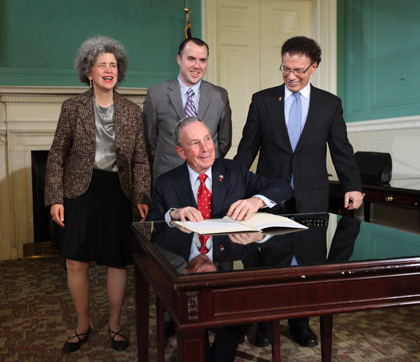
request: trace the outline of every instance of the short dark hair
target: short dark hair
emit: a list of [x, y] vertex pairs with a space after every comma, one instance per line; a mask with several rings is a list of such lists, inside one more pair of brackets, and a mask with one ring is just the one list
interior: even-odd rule
[[209, 48], [206, 42], [198, 38], [188, 38], [190, 39], [186, 39], [180, 44], [178, 52], [178, 54], [180, 57], [184, 49], [189, 42], [192, 42], [198, 46], [203, 47], [201, 46], [205, 46], [207, 48], [207, 52], [209, 56]]
[[176, 146], [182, 147], [181, 143], [180, 136], [181, 129], [188, 125], [189, 124], [196, 122], [200, 122], [204, 124], [211, 134], [210, 130], [207, 125], [198, 118], [196, 117], [186, 117], [182, 119], [176, 124], [173, 134], [173, 139], [175, 143]]
[[98, 56], [105, 53], [110, 53], [114, 55], [117, 61], [118, 75], [117, 83], [119, 84], [124, 81], [126, 73], [128, 69], [128, 65], [126, 53], [123, 45], [118, 41], [108, 37], [97, 35], [97, 36], [87, 39], [80, 47], [74, 62], [74, 67], [78, 72], [81, 83], [90, 84], [88, 77], [91, 73]]
[[282, 57], [287, 53], [291, 55], [298, 54], [303, 54], [311, 59], [312, 63], [316, 62], [319, 65], [321, 61], [321, 48], [315, 40], [308, 38], [304, 36], [298, 36], [289, 39], [285, 41], [282, 47], [281, 53]]

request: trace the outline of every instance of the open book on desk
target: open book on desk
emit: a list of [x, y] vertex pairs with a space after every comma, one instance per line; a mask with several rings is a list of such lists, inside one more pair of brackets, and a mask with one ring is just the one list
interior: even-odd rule
[[266, 213], [260, 212], [262, 213], [254, 213], [248, 221], [240, 221], [234, 220], [227, 216], [221, 219], [208, 219], [201, 222], [193, 222], [189, 221], [185, 222], [177, 221], [175, 223], [187, 229], [204, 235], [237, 233], [254, 232], [261, 232], [269, 234], [276, 234], [281, 233], [282, 230], [288, 232], [303, 229], [307, 229], [307, 227], [296, 222], [288, 218], [283, 216]]

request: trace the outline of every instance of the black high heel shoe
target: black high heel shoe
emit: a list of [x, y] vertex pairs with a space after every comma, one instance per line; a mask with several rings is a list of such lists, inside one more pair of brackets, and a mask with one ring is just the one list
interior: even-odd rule
[[[122, 328], [117, 332], [111, 331], [109, 327], [108, 330], [111, 340], [112, 344], [112, 348], [115, 350], [121, 351], [127, 349], [130, 344], [130, 343], [127, 338], [122, 332]], [[118, 335], [126, 339], [121, 341], [115, 340], [115, 337]], [[112, 337], [111, 334], [114, 334]]]
[[[89, 325], [89, 328], [87, 332], [79, 334], [75, 331], [75, 334], [71, 337], [69, 339], [64, 345], [62, 349], [63, 354], [64, 353], [69, 353], [74, 352], [80, 349], [82, 345], [83, 344], [88, 341], [89, 336], [91, 331], [91, 327]], [[74, 337], [78, 337], [78, 341], [73, 343], [68, 341], [70, 340], [74, 338]], [[84, 336], [83, 340], [81, 337], [83, 337]]]

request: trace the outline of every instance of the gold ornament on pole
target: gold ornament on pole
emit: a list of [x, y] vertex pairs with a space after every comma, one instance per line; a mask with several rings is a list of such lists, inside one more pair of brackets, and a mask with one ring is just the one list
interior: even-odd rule
[[185, 7], [184, 10], [184, 11], [186, 15], [186, 22], [185, 33], [185, 37], [186, 39], [190, 39], [192, 37], [191, 32], [191, 24], [189, 18], [190, 13], [191, 11], [189, 7]]

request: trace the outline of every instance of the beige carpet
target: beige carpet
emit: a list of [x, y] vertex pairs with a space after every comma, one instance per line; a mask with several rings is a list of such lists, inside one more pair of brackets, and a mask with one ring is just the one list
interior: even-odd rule
[[[133, 342], [127, 351], [117, 352], [112, 350], [107, 332], [107, 301], [105, 283], [105, 268], [91, 265], [91, 315], [92, 333], [89, 341], [79, 351], [67, 356], [61, 353], [61, 346], [73, 332], [76, 323], [74, 310], [68, 290], [63, 262], [58, 258], [42, 258], [0, 262], [0, 361], [137, 361], [136, 354], [133, 268], [129, 268], [129, 280], [123, 312], [123, 326]], [[420, 361], [420, 345], [418, 337], [420, 330], [420, 306], [415, 306], [337, 315], [334, 319], [333, 361], [347, 362], [374, 361]], [[288, 338], [287, 321], [281, 321], [281, 345], [282, 361], [321, 361], [320, 347], [312, 348], [302, 348]], [[235, 362], [253, 361], [258, 362], [271, 361], [271, 347], [259, 348], [252, 345], [256, 327], [252, 327], [248, 333], [244, 343], [239, 346]], [[156, 356], [154, 294], [151, 298], [151, 316], [150, 361], [156, 361]], [[165, 349], [166, 361], [176, 362], [176, 339], [171, 339]], [[313, 329], [319, 335], [319, 325], [318, 318], [314, 317], [311, 321]]]

